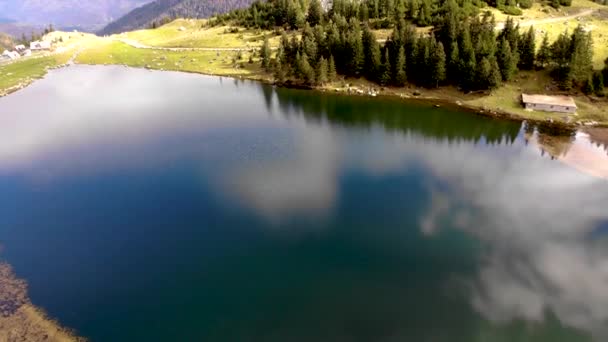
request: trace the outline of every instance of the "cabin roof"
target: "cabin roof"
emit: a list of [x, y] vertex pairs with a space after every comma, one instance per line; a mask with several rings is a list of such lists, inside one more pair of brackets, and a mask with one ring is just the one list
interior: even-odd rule
[[525, 103], [541, 104], [546, 105], [559, 106], [572, 107], [577, 108], [577, 107], [572, 97], [568, 96], [554, 95], [555, 96], [545, 95], [540, 95], [522, 94], [522, 101]]

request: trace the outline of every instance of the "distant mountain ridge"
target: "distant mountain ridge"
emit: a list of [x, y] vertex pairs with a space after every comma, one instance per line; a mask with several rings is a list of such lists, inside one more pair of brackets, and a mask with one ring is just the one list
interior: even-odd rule
[[1, 22], [14, 22], [45, 26], [52, 24], [58, 27], [76, 27], [86, 30], [97, 30], [113, 20], [120, 17], [135, 8], [152, 0], [0, 0], [0, 11], [2, 18]]
[[113, 34], [148, 27], [152, 22], [160, 20], [164, 18], [176, 18], [180, 17], [197, 18], [204, 18], [219, 14], [228, 12], [232, 10], [249, 6], [255, 0], [157, 0], [133, 10], [121, 18], [109, 24], [98, 33], [103, 34]]

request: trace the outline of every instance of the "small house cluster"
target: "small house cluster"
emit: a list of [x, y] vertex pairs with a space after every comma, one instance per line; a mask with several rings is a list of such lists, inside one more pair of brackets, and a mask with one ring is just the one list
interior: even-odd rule
[[30, 43], [30, 47], [28, 48], [24, 45], [17, 45], [13, 51], [5, 50], [0, 56], [0, 61], [6, 61], [15, 60], [24, 57], [31, 56], [32, 51], [42, 51], [51, 49], [51, 43], [46, 41], [35, 41]]
[[522, 102], [525, 108], [529, 110], [536, 110], [549, 112], [572, 113], [576, 113], [577, 107], [572, 97], [568, 96], [558, 96], [540, 95], [536, 95], [522, 94]]

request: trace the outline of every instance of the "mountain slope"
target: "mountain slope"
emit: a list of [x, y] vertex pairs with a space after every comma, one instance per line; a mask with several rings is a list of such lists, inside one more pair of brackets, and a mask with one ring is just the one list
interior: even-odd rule
[[147, 27], [153, 22], [165, 18], [175, 18], [179, 17], [202, 18], [209, 17], [220, 13], [224, 13], [234, 9], [248, 7], [254, 0], [156, 0], [156, 1], [135, 9], [116, 21], [111, 23], [101, 30], [99, 34], [112, 34]]
[[97, 29], [137, 7], [142, 5], [152, 0], [0, 0], [0, 12], [5, 19], [10, 19], [17, 22], [47, 26], [49, 24], [53, 24], [57, 27], [80, 27], [86, 29]]

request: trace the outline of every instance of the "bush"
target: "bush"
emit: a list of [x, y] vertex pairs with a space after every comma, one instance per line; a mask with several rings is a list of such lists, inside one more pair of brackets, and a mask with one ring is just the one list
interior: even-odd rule
[[519, 7], [523, 9], [527, 9], [531, 8], [533, 4], [533, 0], [519, 0]]
[[572, 0], [560, 0], [560, 4], [563, 6], [564, 6], [568, 7], [572, 5]]
[[514, 6], [506, 6], [503, 8], [503, 12], [508, 15], [516, 16], [520, 16], [523, 14], [522, 10]]

